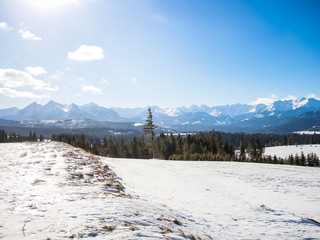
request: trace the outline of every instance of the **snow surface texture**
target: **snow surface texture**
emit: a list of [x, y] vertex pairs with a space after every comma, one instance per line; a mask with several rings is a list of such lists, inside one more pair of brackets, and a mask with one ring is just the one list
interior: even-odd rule
[[267, 156], [269, 155], [273, 157], [275, 155], [284, 159], [290, 157], [288, 156], [292, 154], [294, 157], [297, 153], [300, 156], [302, 152], [303, 152], [305, 156], [312, 153], [316, 154], [319, 158], [320, 156], [320, 144], [315, 144], [311, 145], [294, 145], [284, 146], [266, 147], [265, 150], [264, 155]]
[[104, 159], [117, 174], [123, 178], [127, 191], [132, 194], [136, 194], [154, 204], [163, 204], [170, 208], [177, 210], [187, 216], [194, 216], [197, 222], [207, 226], [209, 230], [208, 234], [215, 239], [320, 239], [320, 218], [320, 168], [249, 163], [229, 162], [204, 162], [149, 160], [115, 159]]
[[119, 239], [182, 239], [193, 236], [203, 239], [211, 239], [209, 235], [211, 231], [209, 226], [197, 221], [190, 215], [186, 215], [177, 209], [158, 204], [131, 194], [127, 193], [122, 184], [122, 180], [102, 162], [101, 158], [87, 153], [80, 149], [73, 148], [66, 144], [54, 142], [45, 142], [41, 143], [20, 143], [0, 144], [0, 239], [66, 239], [70, 238]]
[[186, 238], [217, 239], [320, 239], [320, 193], [320, 168], [233, 162], [197, 162], [100, 158], [62, 143], [52, 142], [42, 143], [22, 143], [0, 144], [0, 239], [53, 239], [80, 238], [103, 239], [182, 239]]

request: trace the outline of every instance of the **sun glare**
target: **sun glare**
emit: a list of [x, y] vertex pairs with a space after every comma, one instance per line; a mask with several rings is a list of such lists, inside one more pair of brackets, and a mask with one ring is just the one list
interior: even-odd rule
[[44, 10], [52, 8], [59, 7], [65, 5], [69, 3], [77, 3], [78, 0], [26, 0], [28, 3], [40, 9]]

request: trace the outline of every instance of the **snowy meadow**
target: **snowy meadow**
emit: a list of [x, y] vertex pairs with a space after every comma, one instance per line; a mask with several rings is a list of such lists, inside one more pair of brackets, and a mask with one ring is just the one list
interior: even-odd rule
[[204, 162], [122, 159], [98, 157], [63, 143], [53, 142], [41, 142], [39, 143], [12, 143], [0, 145], [0, 239], [63, 239], [67, 238], [118, 239], [320, 239], [320, 168], [235, 162]]

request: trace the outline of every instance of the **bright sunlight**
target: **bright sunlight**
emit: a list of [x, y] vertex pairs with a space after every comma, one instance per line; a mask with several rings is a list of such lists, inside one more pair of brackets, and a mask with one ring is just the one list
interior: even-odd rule
[[65, 5], [69, 3], [76, 3], [79, 1], [77, 0], [26, 0], [27, 2], [36, 7], [40, 9], [44, 10], [52, 8], [59, 7]]

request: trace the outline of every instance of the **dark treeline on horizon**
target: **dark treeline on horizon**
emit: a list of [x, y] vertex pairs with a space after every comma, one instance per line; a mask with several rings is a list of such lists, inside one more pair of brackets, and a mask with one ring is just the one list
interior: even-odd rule
[[316, 144], [320, 143], [320, 135], [300, 135], [296, 134], [288, 135], [262, 134], [230, 133], [216, 132], [214, 130], [209, 132], [201, 132], [183, 135], [164, 134], [156, 135], [152, 142], [147, 136], [143, 135], [141, 137], [131, 136], [113, 136], [108, 138], [100, 139], [83, 135], [74, 135], [66, 134], [52, 135], [52, 140], [65, 142], [75, 147], [79, 147], [96, 155], [119, 158], [129, 158], [148, 159], [152, 158], [170, 160], [191, 160], [214, 161], [238, 161], [298, 165], [319, 167], [319, 159], [315, 154], [290, 156], [286, 159], [282, 159], [275, 156], [263, 156], [265, 146], [275, 146], [305, 144]]
[[[166, 134], [162, 133], [153, 137], [153, 141], [149, 136], [143, 135], [139, 136], [130, 136], [118, 135], [106, 137], [102, 139], [97, 137], [80, 134], [53, 134], [51, 140], [64, 142], [83, 149], [94, 154], [102, 156], [120, 158], [129, 158], [148, 159], [153, 158], [171, 160], [192, 160], [215, 161], [240, 161], [296, 165], [313, 166], [319, 166], [319, 158], [315, 155], [310, 155], [289, 156], [288, 159], [282, 159], [275, 156], [263, 156], [264, 148], [271, 146], [276, 146], [306, 144], [320, 144], [320, 134], [309, 135], [289, 134], [285, 135], [273, 134], [262, 134], [256, 133], [252, 134], [244, 133], [234, 133], [216, 132], [213, 130], [209, 132], [197, 132], [185, 134]], [[38, 137], [36, 133], [30, 131], [29, 136], [25, 136], [17, 135], [13, 133], [9, 134], [3, 128], [0, 132], [0, 142], [44, 141], [42, 134]]]
[[43, 141], [44, 139], [44, 138], [42, 134], [40, 134], [39, 138], [35, 132], [30, 131], [28, 136], [23, 136], [19, 134], [11, 133], [10, 134], [5, 131], [4, 129], [0, 129], [0, 143], [20, 142], [31, 141]]

